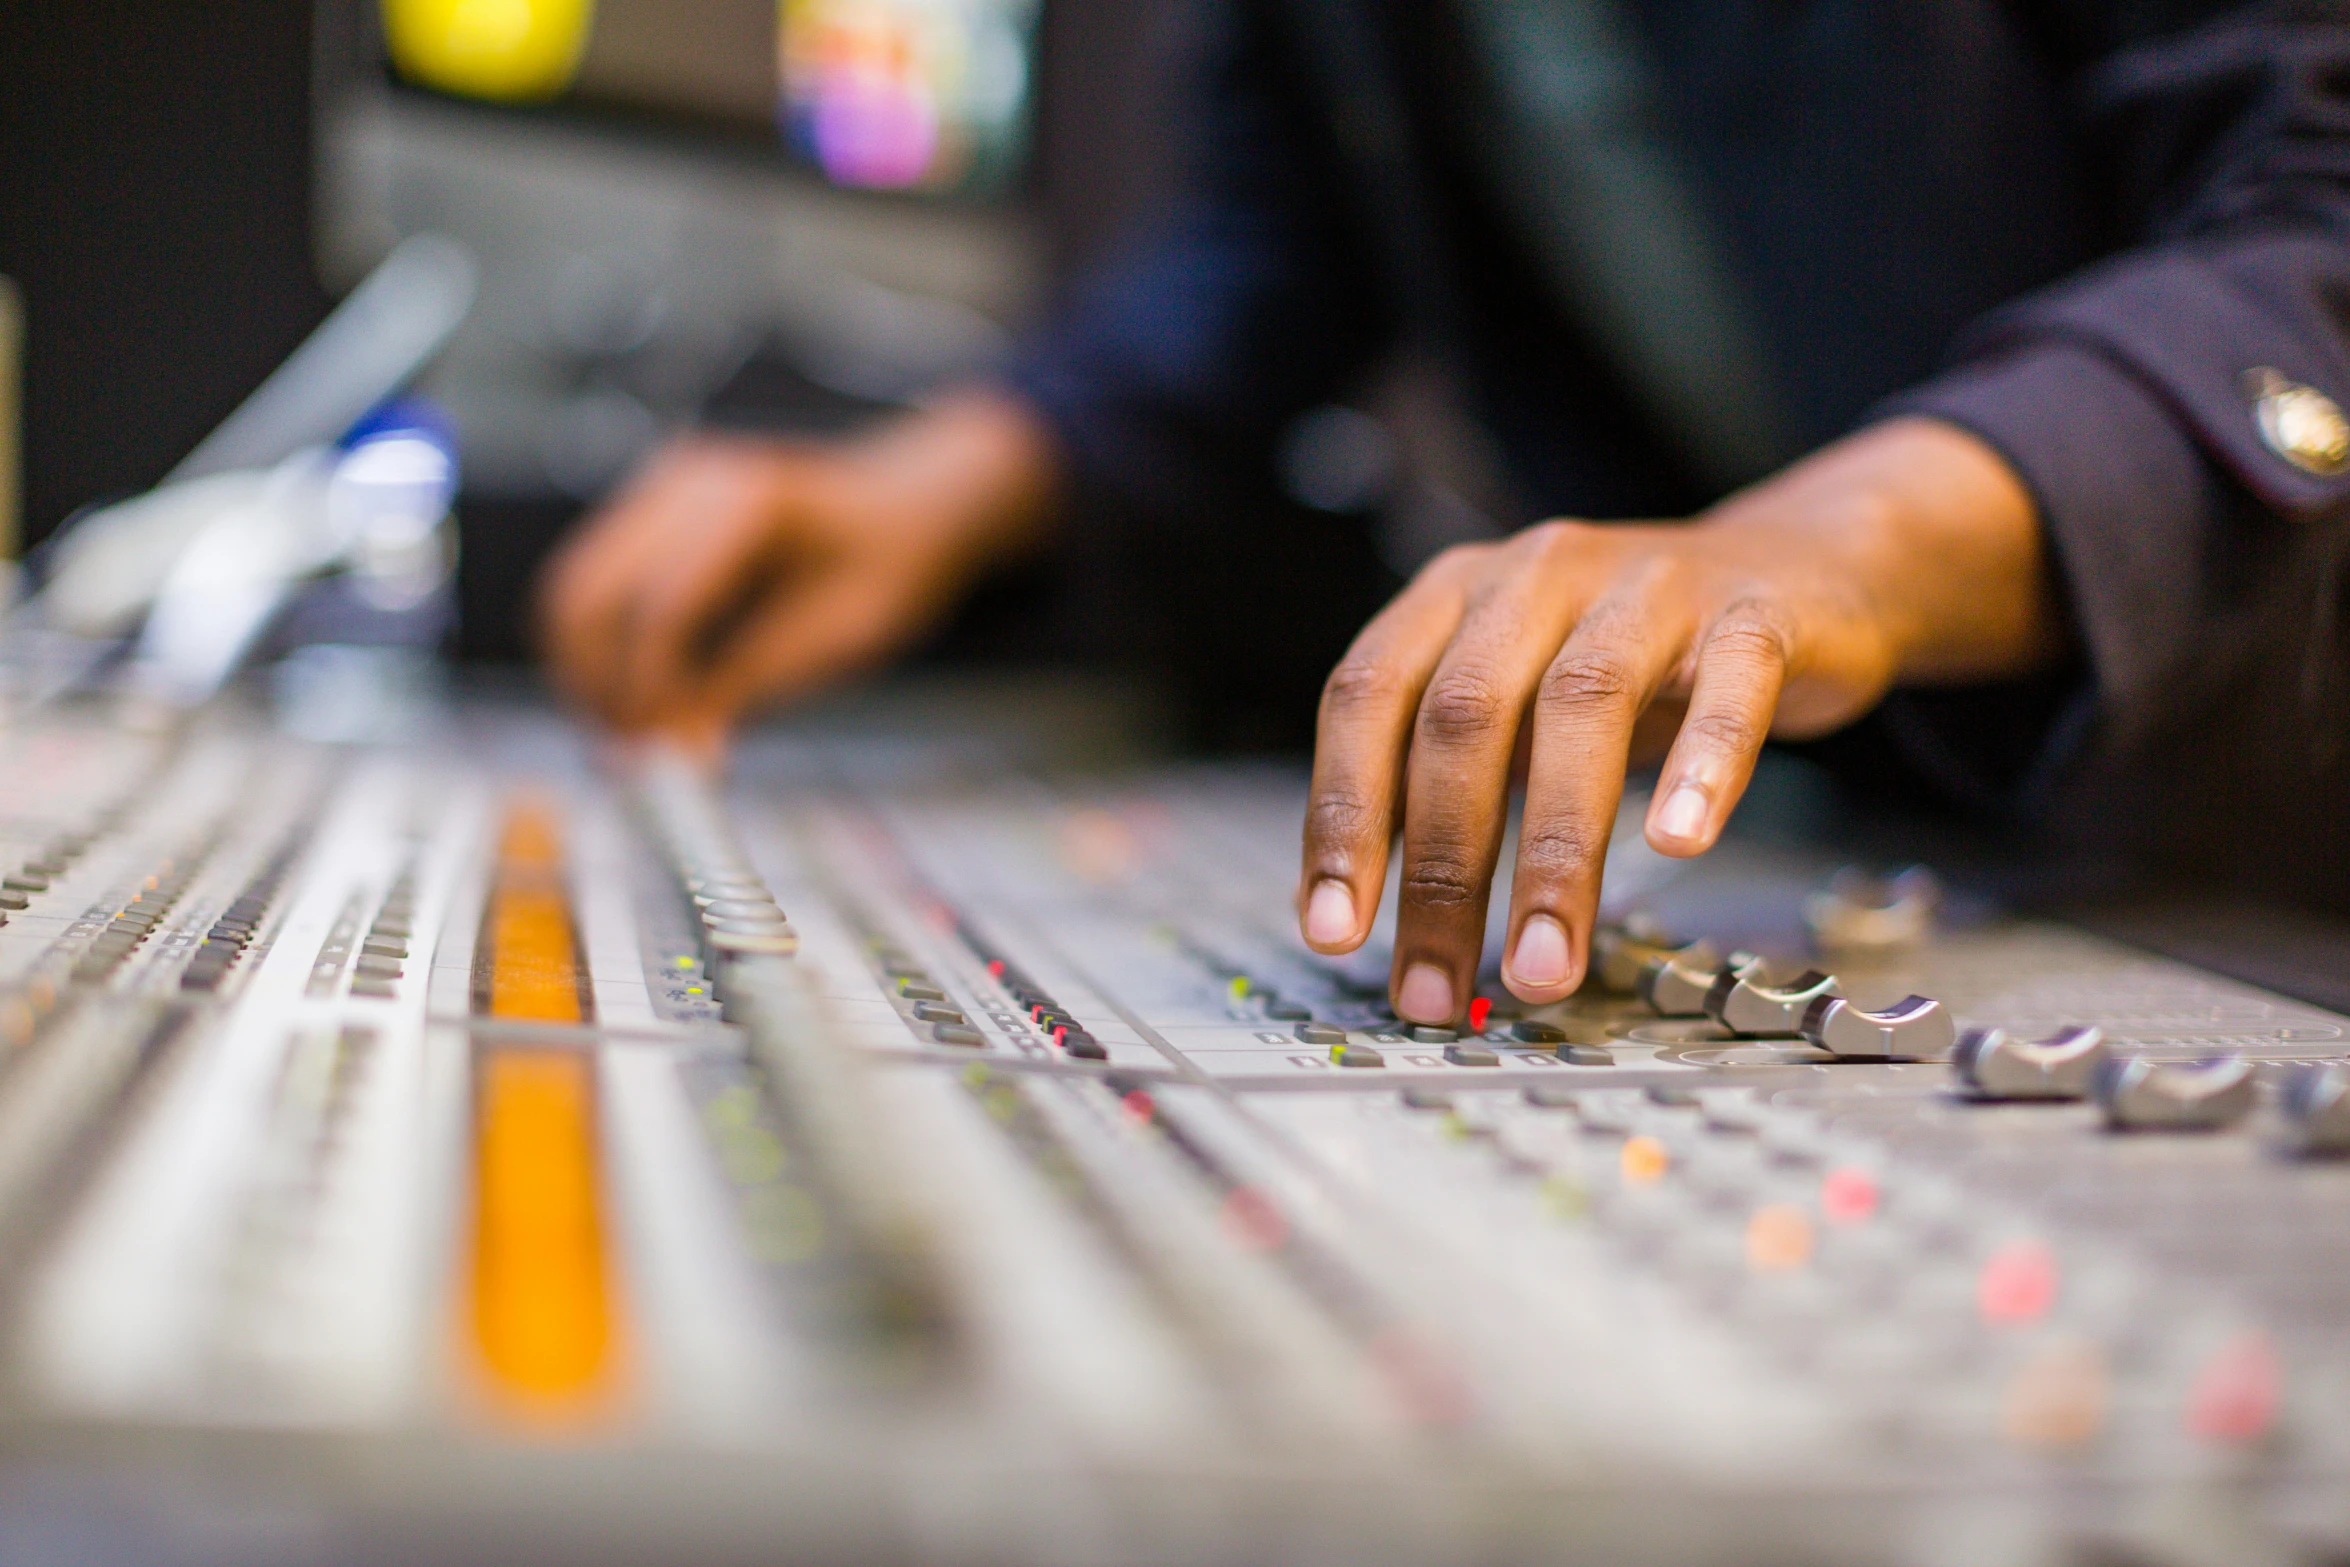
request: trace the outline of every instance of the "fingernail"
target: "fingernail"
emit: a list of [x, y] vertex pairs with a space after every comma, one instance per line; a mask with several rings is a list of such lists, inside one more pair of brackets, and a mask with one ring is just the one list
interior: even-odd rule
[[1537, 913], [1528, 917], [1520, 932], [1510, 963], [1511, 976], [1521, 984], [1531, 987], [1548, 987], [1562, 984], [1569, 978], [1571, 959], [1565, 930], [1557, 920], [1547, 914]]
[[1660, 835], [1683, 841], [1694, 841], [1702, 837], [1710, 805], [1703, 790], [1693, 785], [1685, 784], [1675, 787], [1656, 814], [1656, 829]]
[[1396, 1000], [1398, 1013], [1407, 1021], [1434, 1025], [1450, 1024], [1455, 1014], [1452, 985], [1448, 974], [1432, 964], [1415, 963], [1407, 969]]
[[1310, 894], [1304, 921], [1304, 931], [1309, 942], [1319, 945], [1335, 945], [1347, 941], [1354, 934], [1356, 919], [1352, 894], [1343, 882], [1327, 879], [1317, 883]]

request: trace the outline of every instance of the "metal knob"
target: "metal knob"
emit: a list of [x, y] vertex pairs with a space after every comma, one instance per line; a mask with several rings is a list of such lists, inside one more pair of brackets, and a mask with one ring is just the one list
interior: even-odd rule
[[1591, 970], [1601, 987], [1616, 994], [1637, 992], [1641, 972], [1652, 962], [1678, 957], [1709, 971], [1717, 961], [1710, 947], [1701, 942], [1690, 942], [1670, 933], [1651, 917], [1636, 912], [1619, 923], [1600, 926], [1593, 932]]
[[1803, 1016], [1815, 1001], [1840, 992], [1838, 980], [1817, 970], [1806, 971], [1784, 988], [1759, 983], [1754, 970], [1743, 975], [1725, 966], [1715, 979], [1705, 999], [1704, 1012], [1737, 1034], [1763, 1037], [1800, 1035]]
[[1848, 868], [1837, 874], [1826, 891], [1812, 895], [1805, 904], [1805, 920], [1822, 954], [1848, 954], [1854, 957], [1888, 956], [1917, 948], [1930, 937], [1942, 887], [1931, 871], [1914, 865], [1888, 878]]
[[1806, 1010], [1801, 1021], [1801, 1034], [1814, 1046], [1841, 1057], [1899, 1058], [1917, 1060], [1940, 1059], [1951, 1050], [1956, 1026], [1940, 1001], [1913, 994], [1881, 1012], [1864, 1010], [1842, 995], [1820, 995]]
[[1639, 997], [1661, 1015], [1673, 1017], [1704, 1016], [1706, 996], [1725, 967], [1745, 974], [1760, 969], [1760, 959], [1749, 953], [1733, 953], [1727, 961], [1718, 959], [1708, 944], [1700, 942], [1680, 955], [1655, 957], [1641, 969], [1636, 988]]
[[1953, 1070], [1961, 1084], [1977, 1098], [2005, 1100], [2078, 1100], [2087, 1097], [2095, 1071], [2113, 1054], [2100, 1028], [2076, 1025], [2038, 1042], [2021, 1039], [2000, 1028], [1969, 1029], [1958, 1039], [1952, 1053]]
[[2288, 1079], [2279, 1101], [2284, 1123], [2284, 1145], [2289, 1152], [2311, 1157], [2350, 1155], [2350, 1066], [2337, 1061], [2306, 1066]]
[[2241, 1057], [2218, 1057], [2192, 1063], [2157, 1063], [2147, 1059], [2114, 1056], [2094, 1073], [2092, 1089], [2112, 1128], [2130, 1130], [2203, 1130], [2223, 1128], [2243, 1120], [2254, 1107], [2257, 1092], [2253, 1066]]

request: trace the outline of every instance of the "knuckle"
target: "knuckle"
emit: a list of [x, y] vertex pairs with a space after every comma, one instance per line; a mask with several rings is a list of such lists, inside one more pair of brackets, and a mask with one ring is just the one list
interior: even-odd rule
[[1583, 878], [1604, 860], [1606, 845], [1605, 834], [1592, 831], [1587, 825], [1568, 821], [1557, 821], [1524, 829], [1518, 849], [1518, 877], [1551, 884], [1575, 882]]
[[1309, 804], [1306, 820], [1306, 839], [1311, 844], [1350, 847], [1374, 837], [1383, 837], [1385, 829], [1381, 811], [1373, 799], [1349, 789], [1333, 789], [1317, 794]]
[[1400, 678], [1391, 667], [1375, 659], [1350, 655], [1333, 668], [1325, 683], [1322, 698], [1325, 711], [1347, 713], [1378, 707], [1399, 699], [1402, 694]]
[[1712, 708], [1690, 716], [1683, 725], [1683, 734], [1691, 744], [1710, 752], [1723, 753], [1742, 753], [1760, 746], [1764, 733], [1764, 726], [1759, 715], [1735, 708]]
[[1454, 910], [1483, 906], [1485, 895], [1482, 879], [1464, 857], [1451, 850], [1425, 851], [1408, 866], [1401, 880], [1400, 893], [1405, 902], [1423, 909]]
[[1786, 663], [1793, 643], [1793, 628], [1783, 607], [1767, 600], [1749, 599], [1730, 604], [1717, 616], [1704, 641], [1708, 654], [1766, 662]]
[[1631, 700], [1638, 692], [1633, 664], [1622, 651], [1601, 647], [1578, 647], [1562, 652], [1545, 673], [1541, 694], [1544, 705], [1550, 709], [1621, 705]]
[[1472, 667], [1457, 667], [1442, 674], [1430, 685], [1419, 710], [1419, 729], [1425, 738], [1440, 743], [1484, 739], [1507, 724], [1514, 715], [1514, 705], [1497, 679], [1487, 671]]

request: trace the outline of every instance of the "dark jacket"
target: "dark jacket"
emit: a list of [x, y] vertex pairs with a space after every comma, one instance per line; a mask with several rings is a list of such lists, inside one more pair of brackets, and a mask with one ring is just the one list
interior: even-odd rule
[[1659, 388], [1630, 338], [1580, 291], [1538, 204], [1558, 169], [1505, 151], [1524, 118], [1468, 18], [1507, 0], [1229, 0], [1203, 9], [1195, 158], [1182, 204], [1088, 285], [1017, 370], [1017, 382], [1057, 426], [1080, 473], [1171, 519], [1227, 474], [1258, 469], [1297, 413], [1341, 394], [1397, 343], [1415, 342], [1448, 367], [1502, 454], [1521, 517], [1682, 515], [1754, 471], [1892, 411], [1929, 412], [1975, 430], [2007, 456], [2035, 493], [2067, 587], [2080, 661], [2069, 703], [2062, 687], [1897, 701], [1886, 720], [1955, 793], [2012, 805], [2130, 794], [2140, 824], [2176, 816], [2151, 774], [2183, 776], [2177, 745], [2290, 790], [2323, 780], [2343, 818], [2341, 566], [2350, 462], [2263, 431], [2261, 397], [2303, 388], [2350, 408], [2350, 11], [2339, 5], [2229, 6], [2194, 0], [1611, 0], [1644, 80], [1629, 101], [1692, 194], [1756, 352], [1748, 375], [1769, 413], [1769, 448], [1709, 449], [1702, 390]]

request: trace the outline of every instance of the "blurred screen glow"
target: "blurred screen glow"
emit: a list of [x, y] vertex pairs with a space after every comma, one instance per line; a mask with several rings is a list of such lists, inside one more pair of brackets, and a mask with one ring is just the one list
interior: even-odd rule
[[1034, 0], [782, 0], [779, 17], [780, 117], [786, 138], [836, 184], [863, 189], [978, 193], [1001, 187], [1018, 164], [1025, 134]]
[[489, 100], [529, 102], [552, 99], [571, 87], [593, 24], [593, 0], [382, 0], [385, 40], [396, 68], [408, 79], [446, 92]]

